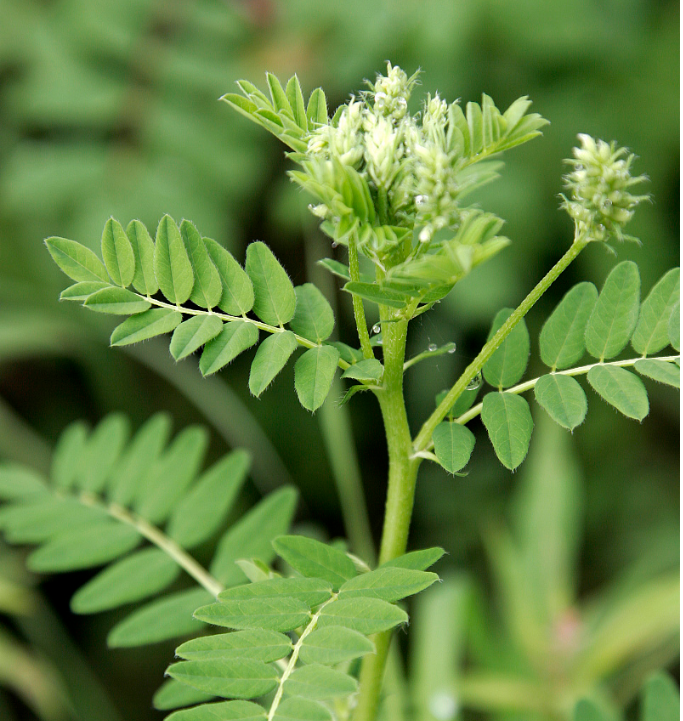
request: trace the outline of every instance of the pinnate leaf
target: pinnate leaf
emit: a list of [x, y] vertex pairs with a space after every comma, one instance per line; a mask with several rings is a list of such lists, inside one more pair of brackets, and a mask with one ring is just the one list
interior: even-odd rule
[[109, 283], [110, 279], [102, 262], [92, 250], [75, 241], [57, 237], [51, 237], [44, 241], [54, 261], [67, 276], [77, 282], [98, 281]]
[[296, 301], [296, 307], [294, 315], [289, 324], [291, 329], [297, 334], [319, 344], [330, 336], [334, 328], [334, 316], [331, 306], [317, 287], [310, 283], [295, 287]]
[[661, 383], [663, 383], [680, 389], [680, 367], [673, 363], [654, 359], [643, 359], [636, 362], [634, 366], [636, 371], [640, 374]]
[[630, 261], [624, 261], [613, 268], [608, 276], [588, 321], [585, 334], [586, 348], [591, 355], [602, 360], [614, 357], [625, 347], [636, 326], [640, 304], [640, 276], [636, 264]]
[[88, 296], [84, 303], [85, 306], [94, 311], [118, 315], [132, 315], [148, 310], [151, 306], [150, 302], [142, 298], [135, 293], [124, 288], [110, 286], [102, 289]]
[[177, 711], [167, 717], [167, 721], [264, 721], [266, 717], [265, 710], [256, 703], [240, 700], [206, 704], [194, 708]]
[[154, 242], [144, 224], [138, 220], [132, 220], [128, 226], [126, 232], [134, 254], [135, 264], [135, 271], [132, 281], [133, 287], [140, 293], [150, 296], [155, 294], [159, 288], [154, 269]]
[[182, 322], [182, 314], [174, 310], [163, 308], [154, 308], [134, 315], [115, 328], [109, 341], [112, 346], [123, 346], [138, 342], [173, 331]]
[[466, 426], [453, 422], [446, 422], [438, 425], [433, 433], [434, 450], [437, 458], [442, 467], [450, 473], [455, 473], [461, 470], [468, 463], [475, 444], [475, 436]]
[[568, 291], [543, 326], [540, 336], [540, 352], [543, 362], [554, 370], [568, 368], [577, 362], [585, 354], [585, 335], [586, 325], [597, 300], [598, 295], [597, 290], [591, 282], [581, 282]]
[[203, 241], [210, 257], [219, 274], [222, 286], [222, 295], [217, 305], [227, 313], [233, 315], [242, 315], [250, 311], [254, 303], [254, 292], [252, 284], [247, 274], [229, 252], [214, 240], [205, 237]]
[[178, 228], [171, 216], [165, 215], [159, 223], [156, 236], [154, 260], [154, 270], [161, 291], [170, 302], [179, 305], [186, 302], [190, 297], [195, 282], [192, 265]]
[[186, 660], [206, 660], [224, 658], [246, 658], [267, 663], [275, 661], [286, 656], [292, 651], [293, 645], [289, 637], [281, 633], [263, 629], [249, 629], [235, 632], [198, 637], [182, 644], [176, 649], [176, 655]]
[[668, 329], [671, 316], [674, 306], [679, 303], [680, 295], [680, 268], [675, 268], [670, 270], [658, 281], [642, 304], [637, 324], [631, 342], [635, 351], [643, 355], [648, 355], [658, 352], [669, 344]]
[[357, 576], [345, 582], [341, 587], [339, 593], [339, 599], [360, 597], [377, 598], [392, 603], [411, 595], [418, 593], [431, 585], [439, 579], [435, 573], [394, 567], [383, 567]]
[[135, 272], [135, 256], [131, 242], [119, 222], [111, 217], [105, 224], [101, 242], [102, 257], [109, 275], [115, 284], [124, 288], [132, 283]]
[[220, 276], [209, 255], [206, 247], [196, 227], [190, 221], [182, 220], [180, 227], [180, 233], [194, 273], [194, 283], [189, 300], [203, 308], [214, 308], [222, 298], [223, 288]]
[[375, 650], [373, 643], [363, 635], [349, 628], [341, 626], [330, 626], [317, 629], [306, 638], [301, 648], [300, 657], [304, 663], [316, 663], [326, 665], [334, 665], [360, 657]]
[[278, 555], [284, 559], [289, 565], [304, 576], [323, 579], [330, 582], [334, 588], [338, 588], [346, 581], [356, 575], [354, 563], [345, 553], [333, 547], [312, 539], [301, 536], [282, 536], [273, 540], [273, 546]]
[[263, 663], [246, 659], [224, 659], [226, 660], [182, 661], [171, 665], [166, 671], [167, 675], [204, 692], [223, 697], [254, 698], [264, 695], [276, 687], [278, 678], [274, 668]]
[[[501, 389], [515, 384], [521, 379], [526, 369], [530, 351], [529, 335], [523, 318], [514, 328], [483, 367], [483, 375], [488, 383]], [[495, 316], [488, 338], [490, 340], [513, 312], [513, 309], [502, 309]]]
[[346, 599], [339, 599], [325, 606], [321, 611], [318, 622], [318, 627], [337, 626], [344, 626], [365, 635], [369, 635], [387, 630], [402, 623], [407, 623], [408, 617], [406, 613], [397, 606], [375, 598], [348, 598]]
[[527, 454], [533, 428], [533, 422], [527, 402], [520, 396], [508, 393], [489, 393], [484, 396], [481, 418], [487, 430], [495, 452], [498, 458], [506, 468], [513, 470], [519, 466]]
[[215, 315], [197, 315], [183, 322], [174, 330], [170, 345], [170, 352], [176, 361], [188, 356], [220, 333], [223, 328], [223, 322]]
[[535, 397], [537, 401], [559, 425], [571, 430], [581, 424], [585, 418], [587, 410], [587, 402], [585, 394], [578, 382], [570, 376], [558, 374], [547, 374], [538, 379], [534, 389]]
[[283, 325], [291, 321], [294, 315], [296, 306], [296, 296], [294, 288], [286, 272], [277, 260], [268, 246], [259, 241], [250, 244], [247, 249], [245, 269], [253, 285], [255, 298], [253, 308], [257, 316], [266, 323], [273, 325]]
[[259, 335], [257, 327], [250, 323], [242, 321], [232, 321], [224, 325], [219, 334], [207, 343], [202, 354], [199, 365], [201, 371], [204, 376], [213, 374], [229, 363], [240, 354], [258, 342]]
[[605, 365], [601, 365], [591, 368], [587, 375], [588, 382], [599, 395], [608, 403], [628, 417], [641, 421], [649, 413], [649, 403], [646, 389], [641, 380], [634, 374], [620, 367]]
[[339, 359], [339, 353], [336, 348], [328, 345], [309, 349], [298, 359], [295, 365], [295, 388], [300, 402], [303, 407], [312, 412], [316, 410], [322, 405], [330, 391], [333, 382]]
[[298, 346], [295, 335], [289, 330], [269, 336], [259, 347], [251, 366], [249, 381], [249, 388], [252, 394], [259, 397], [284, 367], [292, 354]]

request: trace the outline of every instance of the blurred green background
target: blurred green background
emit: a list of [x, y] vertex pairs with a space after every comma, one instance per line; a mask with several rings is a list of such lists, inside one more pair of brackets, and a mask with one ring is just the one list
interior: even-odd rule
[[[216, 100], [242, 77], [264, 87], [266, 69], [285, 79], [296, 71], [306, 92], [322, 84], [332, 109], [385, 67], [386, 60], [422, 74], [414, 109], [428, 90], [465, 103], [487, 92], [501, 109], [524, 93], [551, 123], [541, 139], [511, 153], [501, 180], [480, 192], [477, 202], [504, 217], [513, 246], [466, 279], [436, 310], [413, 323], [408, 353], [423, 351], [429, 343], [457, 342], [458, 351], [409, 370], [405, 390], [415, 430], [431, 410], [435, 393], [450, 385], [484, 339], [496, 309], [517, 304], [572, 239], [569, 219], [557, 210], [564, 164], [579, 131], [620, 143], [639, 155], [635, 171], [648, 174], [653, 202], [640, 208], [629, 230], [643, 242], [617, 247], [618, 257], [638, 262], [645, 292], [679, 259], [679, 6], [671, 0], [400, 0], [327, 2], [296, 0], [0, 0], [0, 457], [46, 468], [56, 436], [74, 418], [96, 421], [112, 409], [126, 411], [137, 425], [159, 408], [173, 412], [177, 429], [197, 420], [212, 427], [214, 456], [237, 444], [254, 451], [253, 485], [244, 503], [292, 479], [302, 490], [301, 522], [343, 536], [341, 513], [318, 420], [297, 405], [290, 367], [259, 402], [247, 397], [248, 358], [241, 358], [217, 378], [202, 380], [192, 358], [175, 366], [165, 340], [113, 351], [106, 346], [114, 321], [56, 301], [65, 281], [42, 245], [50, 234], [72, 238], [97, 250], [106, 218], [142, 219], [152, 230], [164, 213], [187, 218], [242, 259], [247, 242], [265, 239], [298, 284], [313, 279], [337, 302], [340, 339], [354, 343], [350, 303], [315, 266], [314, 259], [334, 253], [305, 210], [308, 201], [286, 178], [287, 161], [278, 143]], [[591, 394], [588, 418], [568, 442], [539, 418], [530, 460], [513, 476], [497, 463], [479, 424], [473, 428], [479, 441], [467, 478], [453, 478], [427, 463], [421, 468], [411, 546], [442, 545], [450, 554], [437, 570], [453, 577], [443, 589], [438, 636], [447, 640], [439, 670], [429, 671], [429, 624], [417, 618], [410, 660], [422, 686], [411, 690], [416, 719], [458, 718], [460, 700], [469, 707], [464, 718], [548, 719], [542, 710], [513, 713], [505, 689], [458, 681], [476, 672], [484, 679], [531, 679], [547, 690], [564, 674], [545, 662], [572, 652], [556, 648], [619, 602], [636, 604], [616, 632], [616, 659], [602, 674], [599, 698], [628, 709], [642, 680], [653, 667], [677, 668], [677, 616], [662, 585], [676, 578], [679, 552], [678, 396], [650, 385], [651, 413], [641, 426], [620, 416]], [[26, 664], [28, 676], [0, 671], [0, 719], [155, 719], [150, 700], [173, 647], [108, 652], [103, 641], [114, 615], [76, 618], [68, 612], [68, 598], [87, 575], [39, 581], [22, 575], [20, 557], [2, 547], [0, 573], [11, 586], [0, 637]], [[387, 456], [373, 399], [356, 396], [350, 410], [374, 534], [380, 532]], [[563, 292], [580, 278], [601, 285], [615, 258], [597, 247], [588, 249], [528, 318], [532, 339]], [[619, 646], [624, 633], [655, 616], [662, 627]], [[528, 610], [541, 597], [551, 604], [541, 612]], [[541, 369], [532, 356], [531, 375]]]

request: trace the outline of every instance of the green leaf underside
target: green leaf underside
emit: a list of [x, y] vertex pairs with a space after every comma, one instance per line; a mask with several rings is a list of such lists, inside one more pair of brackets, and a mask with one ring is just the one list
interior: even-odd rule
[[680, 351], [680, 301], [673, 307], [668, 327], [668, 338], [672, 346], [676, 351]]
[[126, 232], [133, 250], [135, 262], [135, 271], [132, 282], [135, 289], [140, 293], [150, 296], [155, 294], [159, 289], [154, 269], [154, 242], [150, 236], [144, 224], [138, 220], [132, 220], [128, 226]]
[[403, 568], [423, 571], [430, 567], [446, 554], [443, 548], [436, 547], [409, 552], [383, 564], [379, 568]]
[[339, 353], [337, 349], [331, 346], [321, 346], [307, 350], [295, 363], [295, 389], [300, 402], [303, 407], [312, 412], [318, 409], [324, 402], [332, 386], [339, 359]]
[[165, 589], [176, 579], [180, 571], [174, 560], [161, 550], [154, 548], [146, 548], [111, 565], [86, 584], [71, 598], [71, 609], [76, 613], [94, 613], [114, 608], [124, 604], [141, 600]]
[[334, 328], [334, 315], [331, 307], [319, 289], [310, 283], [295, 287], [296, 301], [296, 307], [294, 315], [289, 324], [292, 331], [318, 344], [326, 340], [331, 334]]
[[348, 696], [356, 691], [358, 687], [358, 683], [355, 679], [340, 671], [318, 664], [312, 664], [296, 669], [289, 678], [284, 686], [285, 694], [292, 696], [298, 696], [310, 699], [325, 699], [343, 696]]
[[649, 412], [649, 403], [646, 389], [639, 377], [621, 367], [609, 366], [595, 366], [587, 373], [587, 379], [592, 388], [608, 403], [614, 407], [627, 417], [642, 421]]
[[236, 450], [221, 459], [203, 474], [193, 487], [174, 508], [167, 530], [168, 535], [184, 548], [189, 549], [210, 538], [217, 531], [224, 521], [245, 481], [250, 463], [250, 456], [245, 450]]
[[203, 589], [194, 588], [189, 590], [179, 592], [151, 602], [133, 612], [116, 625], [110, 632], [107, 639], [108, 645], [112, 647], [131, 647], [145, 645], [192, 634], [197, 635], [204, 625], [192, 617], [194, 610], [212, 600], [212, 595]]
[[105, 224], [102, 237], [101, 246], [103, 260], [109, 275], [115, 284], [124, 288], [132, 283], [135, 272], [135, 256], [131, 242], [119, 222], [111, 218]]
[[354, 563], [346, 554], [337, 549], [309, 538], [301, 536], [282, 536], [273, 540], [273, 546], [278, 555], [282, 557], [291, 567], [306, 577], [321, 578], [331, 583], [334, 588], [338, 589], [343, 583], [356, 575]]
[[182, 661], [171, 665], [167, 670], [168, 675], [201, 691], [227, 698], [255, 698], [263, 695], [276, 688], [278, 678], [274, 669], [266, 664], [246, 659], [221, 659], [202, 661]]
[[342, 585], [339, 592], [339, 599], [363, 597], [376, 598], [392, 603], [424, 590], [438, 580], [438, 576], [434, 573], [402, 568], [383, 567], [357, 576], [349, 580]]
[[173, 310], [162, 308], [153, 308], [130, 317], [115, 328], [110, 337], [110, 345], [115, 346], [122, 346], [138, 342], [173, 331], [182, 321], [182, 313]]
[[266, 714], [263, 708], [255, 703], [237, 700], [203, 705], [195, 708], [177, 711], [167, 717], [166, 721], [264, 721]]
[[310, 610], [308, 606], [298, 599], [284, 597], [280, 598], [256, 598], [245, 600], [227, 600], [197, 609], [195, 613], [195, 618], [213, 625], [236, 629], [249, 629], [260, 628], [282, 632], [290, 631], [308, 623], [310, 616]]
[[90, 309], [99, 312], [120, 315], [132, 315], [148, 310], [151, 306], [150, 302], [141, 298], [136, 294], [126, 289], [111, 286], [95, 292], [86, 299], [84, 305]]
[[466, 466], [469, 460], [475, 444], [475, 436], [466, 426], [451, 422], [446, 422], [438, 425], [433, 433], [434, 448], [436, 457], [443, 468], [450, 473], [456, 473]]
[[680, 703], [678, 690], [673, 680], [666, 674], [658, 672], [646, 682], [643, 695], [642, 709], [643, 721], [680, 721]]
[[320, 604], [329, 599], [332, 593], [331, 585], [322, 579], [314, 578], [275, 578], [231, 588], [220, 593], [218, 597], [219, 601], [262, 599], [275, 599], [287, 597], [303, 602], [309, 608]]
[[216, 315], [202, 315], [193, 317], [181, 323], [174, 331], [170, 344], [170, 351], [176, 362], [193, 353], [199, 348], [218, 335], [223, 329], [223, 322]]
[[375, 650], [374, 644], [363, 635], [349, 628], [341, 626], [329, 626], [317, 629], [307, 636], [301, 648], [299, 656], [302, 661], [307, 664], [314, 663], [325, 665], [334, 665], [360, 657]]
[[204, 376], [213, 374], [228, 364], [243, 352], [257, 343], [259, 336], [258, 328], [253, 324], [242, 321], [233, 321], [224, 325], [220, 333], [206, 344], [199, 363], [200, 370]]
[[186, 302], [190, 297], [194, 284], [193, 268], [185, 247], [178, 227], [170, 216], [166, 215], [161, 219], [157, 230], [155, 246], [154, 263], [155, 274], [161, 291], [168, 300], [172, 303], [180, 305]]
[[333, 721], [333, 718], [329, 710], [319, 702], [304, 698], [298, 697], [285, 698], [280, 704], [272, 721]]
[[298, 345], [295, 335], [290, 331], [286, 331], [269, 336], [264, 340], [258, 348], [250, 369], [249, 384], [250, 391], [256, 398], [260, 396], [284, 367], [292, 354], [297, 349]]
[[307, 116], [310, 123], [323, 124], [327, 123], [327, 107], [325, 94], [322, 88], [317, 88], [310, 94], [307, 110]]
[[534, 389], [535, 397], [540, 406], [560, 425], [567, 429], [572, 430], [584, 421], [587, 410], [587, 402], [585, 393], [577, 381], [568, 375], [549, 374], [539, 378]]
[[60, 293], [60, 300], [85, 301], [88, 297], [96, 292], [105, 288], [111, 287], [111, 284], [99, 281], [88, 281], [84, 282], [80, 282], [70, 286]]
[[57, 535], [30, 555], [27, 561], [27, 567], [37, 572], [52, 572], [82, 569], [104, 564], [135, 548], [142, 540], [138, 532], [133, 528], [112, 522], [101, 522], [86, 527], [65, 531]]
[[553, 369], [565, 369], [575, 364], [585, 354], [585, 335], [586, 325], [597, 300], [598, 294], [597, 290], [591, 282], [582, 282], [573, 287], [563, 298], [543, 326], [539, 339], [540, 345], [540, 354], [544, 363]]
[[669, 323], [673, 309], [680, 299], [680, 268], [674, 268], [669, 271], [658, 281], [642, 304], [637, 324], [631, 340], [632, 346], [637, 353], [648, 355], [658, 352], [670, 343], [668, 331]]
[[381, 362], [376, 359], [365, 359], [357, 362], [344, 371], [341, 378], [348, 379], [352, 379], [369, 382], [378, 382], [382, 377], [384, 368]]
[[104, 265], [94, 252], [88, 248], [75, 241], [57, 237], [52, 237], [45, 240], [48, 249], [54, 261], [65, 274], [76, 282], [101, 281], [108, 284], [110, 280]]
[[519, 396], [507, 393], [489, 393], [484, 396], [481, 416], [488, 433], [497, 457], [506, 468], [513, 470], [519, 466], [527, 454], [533, 428], [533, 422], [527, 402]]
[[[523, 319], [515, 327], [483, 367], [483, 374], [486, 381], [494, 387], [505, 388], [513, 385], [521, 379], [526, 369], [530, 351], [529, 334]], [[488, 338], [490, 340], [513, 312], [513, 309], [502, 309], [495, 316]]]
[[176, 650], [176, 655], [186, 660], [202, 660], [236, 658], [248, 658], [252, 660], [269, 663], [289, 655], [293, 648], [291, 640], [284, 634], [270, 630], [260, 629], [251, 629], [227, 633], [200, 637], [181, 644]]
[[180, 227], [180, 233], [191, 264], [194, 276], [194, 283], [189, 300], [203, 308], [214, 308], [222, 298], [223, 286], [218, 271], [211, 260], [206, 247], [196, 227], [190, 221], [182, 220]]
[[680, 368], [674, 363], [652, 359], [644, 359], [636, 362], [634, 366], [635, 370], [640, 374], [658, 382], [663, 383], [680, 389]]
[[43, 495], [48, 493], [48, 488], [43, 478], [34, 471], [19, 465], [3, 462], [0, 465], [0, 500], [12, 500], [39, 495]]
[[154, 695], [152, 702], [155, 709], [162, 710], [170, 710], [210, 700], [215, 697], [211, 694], [207, 694], [184, 684], [174, 679], [167, 679], [157, 691]]
[[291, 320], [294, 316], [296, 304], [296, 295], [292, 283], [284, 269], [277, 260], [270, 249], [262, 242], [250, 243], [247, 249], [245, 267], [247, 273], [253, 285], [255, 298], [253, 308], [257, 316], [263, 321], [271, 325], [283, 325]]
[[248, 275], [230, 253], [214, 240], [205, 237], [203, 241], [210, 257], [219, 274], [222, 286], [222, 295], [217, 305], [229, 315], [244, 315], [252, 309], [254, 302], [254, 294], [253, 287]]
[[636, 264], [630, 261], [625, 261], [615, 266], [608, 276], [588, 321], [585, 335], [586, 347], [589, 353], [600, 360], [613, 358], [625, 347], [637, 323], [640, 304], [640, 277]]
[[318, 621], [318, 627], [341, 626], [349, 628], [367, 636], [376, 633], [384, 631], [402, 623], [407, 623], [408, 617], [406, 613], [397, 606], [375, 598], [362, 598], [355, 598], [339, 599], [325, 606], [320, 613]]

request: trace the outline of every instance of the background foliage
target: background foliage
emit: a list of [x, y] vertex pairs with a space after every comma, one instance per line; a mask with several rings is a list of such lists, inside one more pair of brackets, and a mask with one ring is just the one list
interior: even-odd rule
[[[483, 205], [508, 220], [504, 231], [514, 244], [464, 282], [435, 312], [414, 324], [409, 356], [435, 343], [457, 342], [457, 352], [420, 365], [406, 376], [409, 416], [420, 421], [432, 410], [434, 395], [449, 385], [484, 340], [493, 316], [502, 306], [514, 306], [570, 242], [570, 221], [557, 210], [562, 158], [568, 156], [578, 131], [620, 142], [639, 154], [635, 172], [647, 172], [654, 203], [640, 209], [628, 230], [644, 244], [619, 246], [619, 258], [637, 261], [646, 290], [678, 259], [678, 5], [668, 0], [546, 3], [540, 0], [396, 3], [243, 0], [187, 3], [146, 0], [0, 0], [0, 456], [46, 468], [54, 439], [68, 422], [82, 417], [96, 423], [108, 411], [123, 410], [139, 425], [156, 410], [170, 410], [178, 429], [198, 419], [212, 425], [211, 457], [239, 444], [254, 451], [253, 483], [242, 496], [242, 507], [293, 477], [302, 489], [301, 523], [332, 536], [344, 534], [319, 420], [301, 410], [292, 391], [292, 370], [286, 371], [257, 403], [247, 397], [248, 358], [216, 378], [201, 380], [191, 359], [175, 366], [164, 340], [124, 351], [106, 349], [113, 321], [55, 301], [64, 283], [41, 242], [48, 235], [62, 235], [97, 249], [106, 218], [139, 218], [152, 229], [164, 213], [187, 218], [242, 260], [247, 241], [266, 240], [297, 284], [313, 280], [323, 289], [330, 280], [314, 268], [314, 259], [334, 253], [305, 212], [306, 198], [284, 177], [283, 147], [216, 100], [242, 76], [256, 81], [268, 69], [284, 79], [296, 71], [306, 91], [322, 84], [333, 107], [391, 59], [410, 72], [421, 66], [424, 90], [437, 88], [445, 99], [477, 100], [484, 91], [503, 108], [521, 94], [530, 94], [536, 110], [552, 121], [543, 137], [512, 155], [499, 182], [479, 193]], [[589, 394], [592, 411], [563, 453], [579, 485], [566, 522], [578, 598], [592, 597], [607, 584], [637, 585], [678, 565], [678, 433], [675, 395], [653, 386], [651, 415], [638, 427]], [[97, 707], [97, 719], [152, 719], [148, 701], [172, 649], [108, 652], [103, 642], [112, 617], [71, 618], [67, 599], [84, 578], [43, 581], [60, 622], [41, 600], [24, 620], [6, 620], [15, 641], [34, 646], [46, 684], [68, 688], [76, 712]], [[412, 545], [443, 545], [450, 554], [437, 570], [442, 574], [469, 568], [480, 615], [508, 618], [510, 602], [494, 591], [486, 557], [492, 557], [491, 527], [504, 521], [523, 529], [536, 525], [533, 506], [516, 500], [520, 484], [488, 451], [475, 454], [468, 477], [454, 479], [426, 464], [420, 476]], [[374, 531], [378, 533], [384, 494], [385, 453], [373, 400], [357, 396], [350, 406]], [[590, 280], [600, 287], [614, 259], [598, 247], [590, 248], [527, 320], [535, 339], [543, 319], [573, 281]], [[73, 664], [59, 664], [63, 679], [49, 662], [64, 635], [63, 622], [75, 641]], [[485, 666], [494, 644], [513, 645], [503, 632], [494, 640], [479, 639], [471, 663]], [[329, 288], [329, 298], [337, 297], [340, 338], [347, 339], [351, 328], [350, 303]], [[15, 692], [0, 696], [0, 714], [31, 719]], [[0, 572], [28, 588], [9, 561]], [[67, 704], [55, 703], [51, 718], [68, 718]], [[659, 661], [674, 661], [675, 648]]]

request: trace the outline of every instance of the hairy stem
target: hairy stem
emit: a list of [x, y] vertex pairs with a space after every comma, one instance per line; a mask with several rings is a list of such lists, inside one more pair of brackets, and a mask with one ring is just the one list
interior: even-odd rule
[[[352, 294], [352, 300], [355, 320], [357, 328], [361, 349], [365, 358], [368, 359], [374, 358], [374, 353], [371, 344], [365, 316], [363, 301], [359, 296]], [[352, 281], [359, 281], [360, 277], [360, 273], [356, 234], [352, 233], [349, 239], [348, 251], [349, 257], [349, 268], [350, 276]]]
[[430, 444], [433, 432], [437, 426], [446, 416], [449, 410], [509, 334], [559, 276], [587, 245], [589, 241], [578, 237], [564, 255], [542, 279], [515, 310], [491, 339], [484, 346], [476, 357], [459, 378], [436, 409], [423, 425], [414, 442], [415, 453], [419, 453], [425, 450]]

